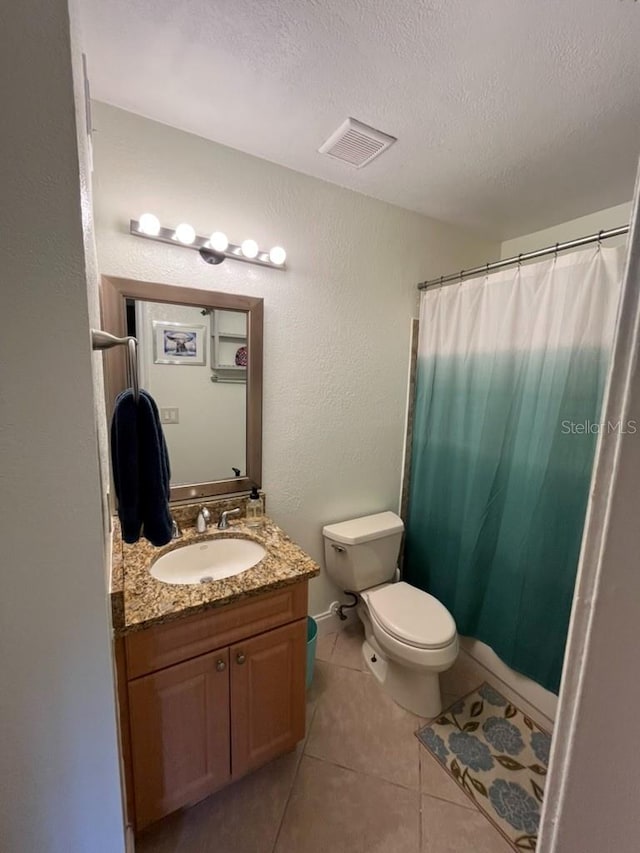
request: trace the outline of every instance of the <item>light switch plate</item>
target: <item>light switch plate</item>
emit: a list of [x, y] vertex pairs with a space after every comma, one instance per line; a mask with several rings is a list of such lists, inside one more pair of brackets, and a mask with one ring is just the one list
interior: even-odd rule
[[179, 424], [179, 409], [176, 407], [160, 407], [160, 420], [162, 424]]

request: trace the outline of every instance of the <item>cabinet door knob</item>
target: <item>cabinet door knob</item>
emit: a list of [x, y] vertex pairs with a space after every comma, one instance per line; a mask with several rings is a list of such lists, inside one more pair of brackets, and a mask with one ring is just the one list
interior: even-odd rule
[[237, 663], [241, 665], [244, 664], [244, 663], [246, 659], [245, 655], [241, 652], [239, 654], [238, 652], [236, 659]]
[[216, 670], [220, 672], [225, 670], [226, 666], [225, 660], [219, 659], [216, 664]]

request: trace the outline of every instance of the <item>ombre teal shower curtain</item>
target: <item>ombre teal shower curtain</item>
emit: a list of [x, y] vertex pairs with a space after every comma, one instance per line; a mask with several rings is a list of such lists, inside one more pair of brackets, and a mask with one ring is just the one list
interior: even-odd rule
[[416, 400], [414, 416], [410, 493], [404, 566], [404, 579], [439, 598], [453, 614], [460, 634], [484, 641], [511, 667], [554, 691], [558, 691], [597, 435], [602, 428], [616, 429], [624, 425], [600, 425], [600, 411], [608, 369], [622, 270], [622, 250], [598, 248], [424, 292], [421, 301]]

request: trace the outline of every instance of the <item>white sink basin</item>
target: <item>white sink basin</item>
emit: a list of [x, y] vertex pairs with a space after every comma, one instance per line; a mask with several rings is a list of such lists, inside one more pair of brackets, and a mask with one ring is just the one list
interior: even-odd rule
[[267, 552], [261, 545], [251, 540], [232, 538], [221, 538], [196, 543], [175, 549], [160, 557], [150, 568], [151, 575], [158, 580], [170, 584], [193, 584], [218, 580], [236, 575], [250, 568], [263, 559]]

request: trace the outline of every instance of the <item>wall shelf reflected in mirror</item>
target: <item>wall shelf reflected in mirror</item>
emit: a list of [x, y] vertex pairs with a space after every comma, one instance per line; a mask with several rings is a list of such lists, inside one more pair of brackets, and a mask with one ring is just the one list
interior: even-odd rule
[[[103, 330], [119, 336], [133, 335], [139, 340], [140, 383], [155, 399], [159, 409], [171, 462], [171, 500], [176, 501], [216, 496], [249, 490], [253, 484], [261, 486], [262, 448], [263, 299], [108, 276], [101, 278], [101, 299]], [[104, 356], [105, 388], [107, 414], [110, 419], [116, 395], [126, 387], [126, 364], [122, 353], [110, 349]]]
[[219, 382], [246, 383], [247, 374], [247, 338], [246, 315], [241, 313], [215, 309], [212, 313], [211, 344], [211, 359], [212, 381]]

